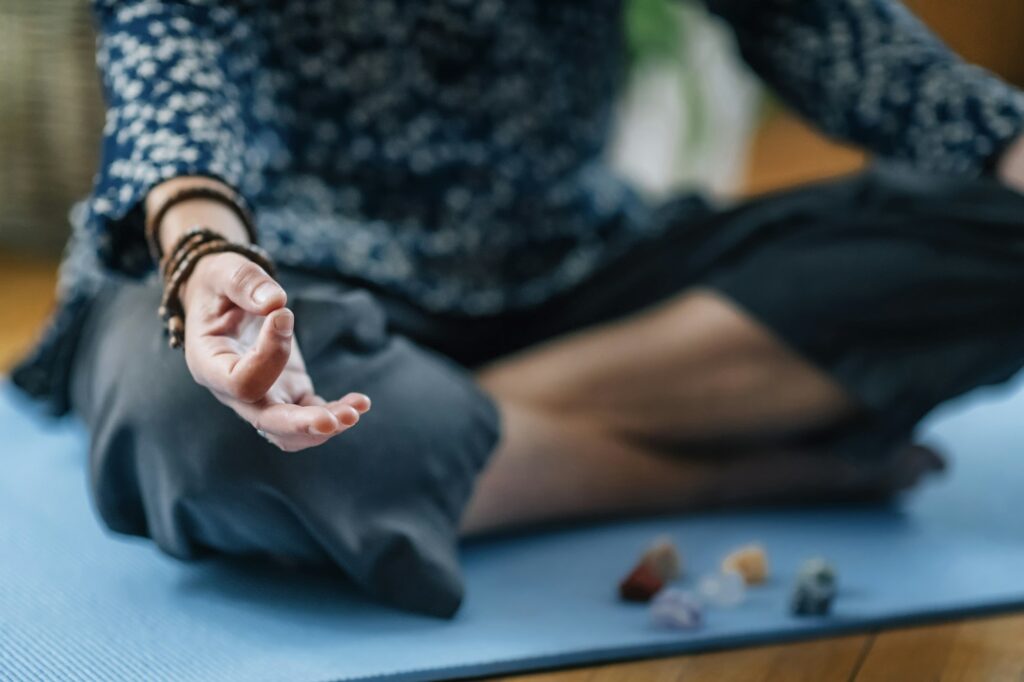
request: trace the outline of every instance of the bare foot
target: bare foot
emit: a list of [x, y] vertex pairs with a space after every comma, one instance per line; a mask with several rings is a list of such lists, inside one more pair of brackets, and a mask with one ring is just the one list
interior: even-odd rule
[[947, 468], [947, 460], [935, 450], [920, 444], [908, 443], [899, 447], [891, 457], [878, 465], [867, 467], [862, 474], [863, 479], [853, 484], [850, 490], [853, 497], [862, 497], [866, 499], [882, 499], [914, 487], [930, 475], [943, 473]]
[[930, 473], [943, 470], [944, 462], [935, 452], [922, 446], [904, 444], [885, 462], [859, 461], [810, 450], [774, 449], [718, 457], [694, 456], [657, 451], [617, 438], [600, 429], [506, 403], [499, 403], [505, 426], [502, 442], [479, 478], [462, 520], [461, 532], [465, 535], [560, 521], [631, 516], [763, 504], [795, 504], [841, 502], [885, 498], [914, 485]]
[[864, 462], [818, 453], [788, 453], [751, 455], [736, 460], [725, 467], [724, 484], [717, 492], [717, 500], [712, 500], [712, 506], [782, 503], [809, 504], [833, 502], [869, 501], [886, 499], [917, 485], [929, 475], [944, 472], [947, 461], [934, 450], [922, 445], [908, 443], [899, 446], [891, 456], [880, 462]]

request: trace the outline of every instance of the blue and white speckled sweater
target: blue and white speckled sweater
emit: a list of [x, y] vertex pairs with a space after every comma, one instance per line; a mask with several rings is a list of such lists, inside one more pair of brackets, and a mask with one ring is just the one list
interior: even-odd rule
[[[102, 155], [93, 193], [79, 208], [61, 278], [61, 305], [44, 340], [15, 373], [17, 383], [61, 412], [66, 408], [66, 380], [76, 327], [101, 281], [115, 275], [142, 276], [153, 269], [142, 238], [142, 200], [150, 187], [169, 177], [198, 174], [218, 177], [248, 197], [256, 209], [261, 241], [280, 263], [356, 278], [439, 312], [484, 315], [534, 305], [578, 282], [626, 246], [663, 228], [652, 212], [605, 164], [604, 149], [622, 66], [621, 0], [96, 0], [100, 66], [108, 109]], [[705, 0], [708, 8], [733, 26], [746, 61], [783, 99], [829, 134], [934, 173], [981, 174], [1005, 145], [1024, 129], [1024, 95], [954, 55], [895, 0]]]

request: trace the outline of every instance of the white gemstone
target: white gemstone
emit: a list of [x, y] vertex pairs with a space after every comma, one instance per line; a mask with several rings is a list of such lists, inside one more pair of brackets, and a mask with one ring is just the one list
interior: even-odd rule
[[731, 607], [739, 605], [745, 599], [745, 581], [739, 572], [732, 570], [726, 570], [720, 572], [703, 575], [699, 581], [697, 591], [703, 601], [710, 605], [722, 607]]

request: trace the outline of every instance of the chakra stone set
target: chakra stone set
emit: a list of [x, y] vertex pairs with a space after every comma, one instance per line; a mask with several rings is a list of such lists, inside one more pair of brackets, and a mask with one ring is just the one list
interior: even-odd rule
[[[734, 608], [743, 603], [748, 587], [764, 584], [769, 574], [767, 551], [758, 543], [742, 546], [731, 552], [721, 561], [719, 571], [699, 576], [694, 592], [669, 585], [682, 577], [683, 563], [675, 544], [669, 538], [658, 538], [649, 547], [619, 585], [619, 594], [623, 600], [650, 604], [650, 615], [654, 626], [670, 629], [695, 629], [702, 625], [704, 608]], [[790, 599], [790, 611], [797, 616], [819, 616], [828, 614], [837, 591], [837, 583], [835, 569], [822, 557], [806, 560], [799, 571]]]

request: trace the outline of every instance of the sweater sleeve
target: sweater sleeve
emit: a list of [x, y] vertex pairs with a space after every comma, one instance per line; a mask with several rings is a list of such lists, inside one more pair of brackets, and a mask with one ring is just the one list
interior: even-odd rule
[[144, 198], [151, 187], [164, 180], [181, 175], [200, 175], [218, 178], [252, 200], [262, 185], [262, 172], [268, 156], [265, 127], [257, 121], [261, 40], [231, 3], [208, 0], [94, 0], [94, 13], [98, 30], [97, 59], [107, 106], [100, 165], [89, 202], [87, 223], [98, 246], [100, 259], [106, 267], [131, 275], [141, 275], [153, 267], [144, 242]]
[[706, 0], [710, 10], [724, 18], [734, 29], [745, 60], [782, 98], [829, 135], [860, 145], [881, 156], [908, 161], [924, 171], [975, 176], [989, 169], [1002, 150], [1024, 129], [1024, 94], [983, 69], [968, 64], [952, 52], [897, 0]]

